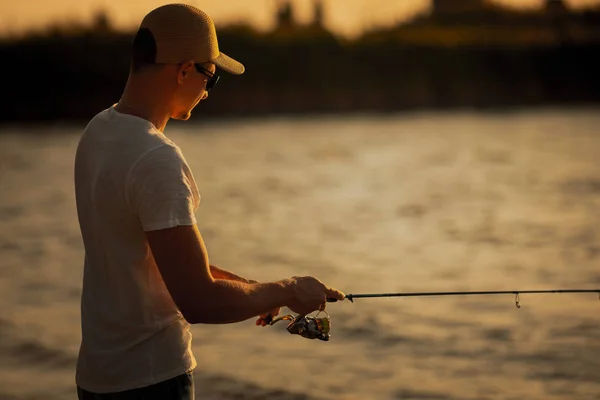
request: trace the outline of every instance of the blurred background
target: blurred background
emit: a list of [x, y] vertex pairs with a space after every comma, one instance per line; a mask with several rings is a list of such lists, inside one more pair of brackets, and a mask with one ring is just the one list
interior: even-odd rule
[[[203, 199], [197, 217], [213, 263], [252, 279], [274, 280], [293, 275], [313, 275], [347, 293], [417, 291], [600, 288], [600, 1], [591, 0], [287, 0], [219, 1], [189, 1], [214, 18], [221, 50], [246, 64], [247, 72], [239, 77], [224, 74], [210, 97], [193, 112], [191, 122], [170, 122], [165, 133], [181, 147], [195, 175]], [[118, 102], [128, 75], [130, 45], [138, 23], [148, 11], [166, 2], [144, 0], [121, 2], [109, 0], [37, 1], [0, 3], [0, 53], [3, 98], [0, 119], [0, 400], [75, 399], [74, 370], [80, 338], [79, 305], [84, 255], [75, 208], [72, 177], [75, 150], [82, 130], [94, 114]], [[198, 399], [351, 399], [480, 400], [495, 399], [600, 399], [600, 303], [595, 295], [521, 295], [522, 309], [515, 309], [513, 297], [370, 299], [328, 305], [332, 321], [332, 341], [320, 342], [289, 335], [282, 324], [258, 329], [251, 320], [236, 325], [193, 326]]]

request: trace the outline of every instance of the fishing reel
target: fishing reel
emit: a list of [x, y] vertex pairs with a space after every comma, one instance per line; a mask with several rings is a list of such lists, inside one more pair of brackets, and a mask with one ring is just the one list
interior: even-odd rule
[[[320, 312], [313, 316], [307, 315], [299, 315], [295, 316], [290, 314], [267, 321], [268, 325], [273, 325], [278, 322], [285, 320], [290, 321], [287, 327], [288, 332], [292, 334], [296, 334], [308, 339], [318, 339], [324, 341], [328, 341], [330, 338], [331, 319], [328, 313], [324, 311]], [[322, 312], [325, 316], [318, 317]]]

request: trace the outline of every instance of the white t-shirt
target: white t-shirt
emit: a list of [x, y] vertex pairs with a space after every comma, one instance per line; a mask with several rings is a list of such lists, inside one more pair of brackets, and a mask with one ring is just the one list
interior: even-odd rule
[[81, 305], [82, 339], [77, 365], [76, 382], [83, 389], [98, 393], [116, 392], [147, 386], [193, 370], [197, 364], [191, 350], [191, 328], [176, 306], [163, 281], [146, 238], [145, 232], [196, 223], [194, 213], [199, 204], [200, 198], [193, 176], [179, 148], [148, 121], [134, 116], [120, 113], [112, 107], [95, 116], [88, 124], [80, 140], [76, 155], [74, 175], [77, 209], [85, 251], [82, 300]]

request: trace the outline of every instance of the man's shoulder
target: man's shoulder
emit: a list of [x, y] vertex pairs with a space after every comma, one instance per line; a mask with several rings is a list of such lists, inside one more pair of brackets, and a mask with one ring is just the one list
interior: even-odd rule
[[146, 132], [145, 151], [145, 158], [154, 159], [164, 159], [178, 162], [179, 163], [187, 164], [187, 162], [180, 147], [169, 138], [155, 128], [152, 128], [150, 131]]
[[187, 167], [187, 162], [180, 148], [173, 142], [164, 135], [151, 132], [149, 137], [147, 137], [143, 144], [137, 142], [137, 160], [134, 162], [133, 169], [163, 169]]
[[99, 141], [122, 148], [135, 149], [142, 153], [160, 146], [174, 146], [174, 144], [159, 131], [151, 122], [135, 116], [117, 112], [111, 107], [96, 114], [88, 123], [83, 133], [82, 138], [87, 138], [93, 141]]
[[96, 115], [89, 120], [83, 131], [84, 135], [89, 132], [95, 130], [95, 128], [101, 125], [106, 123], [109, 109], [105, 109], [96, 114]]
[[113, 106], [98, 112], [88, 123], [83, 133], [90, 131], [99, 131], [105, 135], [117, 135], [121, 138], [126, 138], [135, 135], [142, 135], [150, 137], [159, 136], [160, 131], [155, 128], [151, 122], [139, 117], [133, 115], [117, 112]]

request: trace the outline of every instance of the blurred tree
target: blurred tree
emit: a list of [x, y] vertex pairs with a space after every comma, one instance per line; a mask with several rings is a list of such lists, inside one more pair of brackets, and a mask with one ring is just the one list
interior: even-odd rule
[[551, 26], [554, 31], [556, 41], [562, 46], [572, 41], [572, 38], [569, 29], [569, 10], [563, 0], [545, 0], [545, 11], [550, 21]]
[[568, 11], [567, 5], [565, 4], [564, 0], [545, 0], [545, 7], [546, 11], [553, 13], [564, 14], [562, 13], [566, 14]]
[[97, 11], [92, 20], [92, 24], [91, 29], [96, 32], [101, 33], [105, 33], [113, 31], [113, 26], [111, 22], [108, 14], [106, 10], [102, 9]]
[[[326, 29], [323, 0], [314, 0], [314, 20], [304, 25], [296, 22], [291, 0], [278, 2], [275, 14], [278, 23], [273, 31], [264, 33], [242, 23], [219, 28], [219, 44], [246, 64], [247, 71], [242, 79], [222, 77], [219, 88], [198, 111], [198, 115], [249, 115], [271, 113], [307, 113], [373, 111], [391, 111], [414, 108], [487, 107], [600, 101], [600, 9], [575, 12], [547, 2], [548, 7], [532, 12], [507, 11], [482, 0], [456, 0], [471, 6], [481, 5], [488, 8], [474, 13], [422, 15], [410, 22], [369, 32], [354, 40], [342, 40]], [[0, 121], [25, 121], [71, 119], [89, 120], [95, 113], [118, 100], [128, 75], [131, 43], [134, 32], [117, 32], [106, 12], [100, 10], [87, 26], [76, 24], [14, 40], [0, 40], [0, 58], [11, 61], [0, 66], [3, 77], [36, 76], [35, 80], [20, 81], [18, 88], [6, 84], [4, 95], [8, 100], [0, 110]], [[573, 37], [568, 41], [556, 35], [557, 27], [550, 22], [565, 23]], [[440, 4], [452, 4], [455, 0], [438, 0]]]
[[290, 31], [294, 29], [297, 25], [295, 20], [294, 9], [290, 0], [280, 0], [277, 7], [276, 14], [276, 30], [283, 31]]
[[313, 21], [313, 26], [318, 29], [324, 29], [324, 15], [323, 4], [322, 0], [314, 0], [313, 9], [314, 14]]

